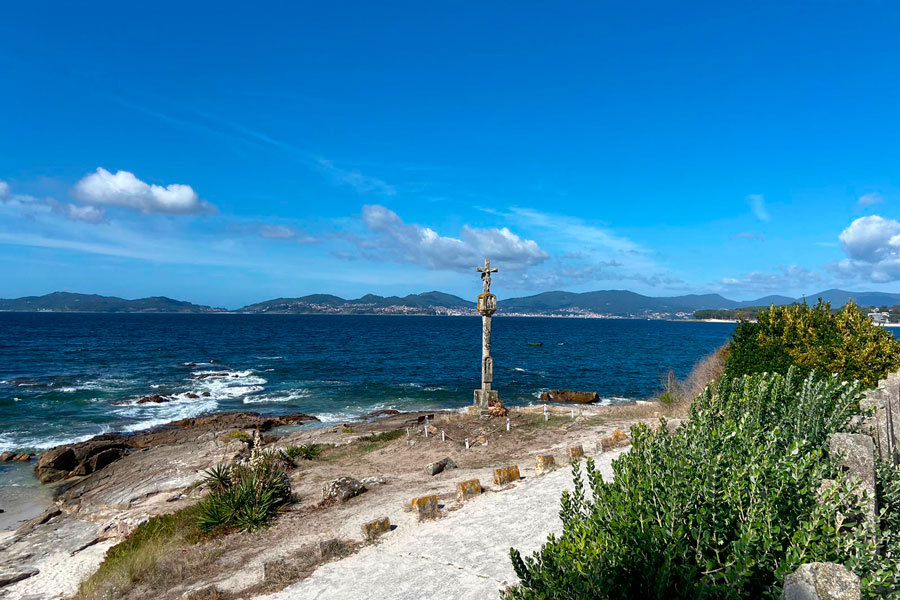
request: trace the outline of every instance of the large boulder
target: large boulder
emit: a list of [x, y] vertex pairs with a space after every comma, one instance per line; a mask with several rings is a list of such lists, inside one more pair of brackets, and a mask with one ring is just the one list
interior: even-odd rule
[[599, 401], [599, 394], [596, 392], [564, 390], [554, 390], [541, 393], [540, 400], [543, 402], [568, 403], [589, 404]]
[[123, 437], [112, 435], [108, 436], [99, 436], [85, 442], [59, 446], [46, 451], [40, 455], [34, 469], [37, 478], [43, 483], [56, 481], [70, 477], [88, 475], [100, 469], [125, 455], [130, 447]]
[[796, 571], [786, 576], [782, 596], [783, 600], [859, 600], [861, 596], [860, 583], [859, 577], [840, 564], [815, 562], [801, 565]]
[[327, 504], [342, 503], [366, 491], [366, 487], [359, 481], [351, 477], [344, 476], [332, 481], [324, 486], [323, 491], [323, 504]]
[[433, 476], [439, 474], [445, 470], [457, 468], [457, 465], [448, 457], [428, 464], [425, 468], [425, 472], [429, 475]]

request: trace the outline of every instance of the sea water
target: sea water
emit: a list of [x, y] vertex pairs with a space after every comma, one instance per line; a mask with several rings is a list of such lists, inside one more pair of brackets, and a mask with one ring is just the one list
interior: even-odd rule
[[[270, 414], [309, 413], [332, 425], [375, 410], [389, 408], [401, 410], [460, 408], [472, 403], [472, 390], [480, 385], [481, 322], [479, 317], [388, 316], [0, 313], [0, 450], [40, 450], [107, 432], [142, 430], [177, 419], [220, 411], [249, 410]], [[652, 320], [496, 317], [493, 324], [494, 386], [508, 405], [532, 404], [543, 390], [558, 389], [597, 390], [605, 404], [652, 397], [669, 367], [683, 377], [696, 361], [727, 341], [735, 325], [724, 323], [674, 322]], [[154, 394], [170, 397], [170, 402], [137, 404], [141, 397]]]

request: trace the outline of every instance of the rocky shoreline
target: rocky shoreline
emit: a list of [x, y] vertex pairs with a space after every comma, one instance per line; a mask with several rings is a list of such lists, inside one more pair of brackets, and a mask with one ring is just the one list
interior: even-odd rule
[[[150, 517], [174, 512], [196, 504], [207, 493], [202, 484], [203, 472], [216, 464], [232, 462], [247, 453], [246, 437], [253, 434], [266, 449], [313, 442], [331, 450], [323, 460], [305, 462], [290, 475], [294, 500], [272, 526], [244, 540], [248, 534], [231, 534], [212, 543], [222, 556], [197, 572], [184, 572], [177, 586], [148, 595], [136, 592], [128, 598], [161, 597], [178, 599], [185, 590], [212, 585], [228, 594], [265, 587], [265, 562], [284, 559], [281, 555], [305, 544], [324, 542], [337, 536], [352, 545], [366, 542], [359, 532], [363, 521], [387, 504], [408, 510], [408, 498], [432, 490], [453, 495], [453, 479], [465, 478], [480, 469], [513, 461], [533, 462], [535, 452], [547, 453], [578, 439], [601, 451], [599, 439], [636, 420], [629, 410], [646, 411], [646, 407], [605, 407], [580, 405], [575, 408], [553, 406], [546, 417], [541, 406], [511, 410], [509, 431], [504, 418], [486, 419], [453, 411], [410, 413], [379, 411], [351, 423], [314, 429], [297, 427], [316, 419], [303, 414], [267, 418], [256, 413], [223, 413], [177, 421], [150, 431], [123, 435], [112, 434], [48, 450], [38, 458], [34, 470], [42, 481], [53, 482], [53, 505], [37, 518], [0, 538], [0, 598], [58, 598], [75, 593], [80, 582], [96, 569], [108, 549]], [[321, 504], [322, 490], [343, 477], [366, 482], [367, 492], [329, 507]], [[374, 434], [394, 432], [383, 445], [369, 442]], [[259, 565], [233, 573], [228, 564]], [[202, 554], [204, 544], [184, 550]], [[440, 462], [445, 468], [427, 470]]]

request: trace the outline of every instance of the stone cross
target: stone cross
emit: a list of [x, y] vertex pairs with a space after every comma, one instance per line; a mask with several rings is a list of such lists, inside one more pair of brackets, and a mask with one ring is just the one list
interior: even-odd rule
[[490, 267], [490, 259], [484, 258], [484, 267], [477, 267], [476, 270], [481, 273], [483, 288], [483, 294], [490, 294], [491, 277], [491, 273], [496, 273], [499, 269]]
[[489, 404], [492, 400], [499, 400], [499, 395], [497, 391], [491, 389], [493, 378], [493, 360], [491, 354], [491, 318], [497, 308], [497, 297], [490, 292], [491, 278], [491, 273], [496, 273], [499, 269], [490, 267], [490, 260], [485, 258], [483, 267], [477, 267], [476, 271], [481, 273], [483, 291], [477, 300], [477, 308], [482, 317], [482, 375], [481, 388], [474, 391], [474, 404], [481, 411], [487, 411]]

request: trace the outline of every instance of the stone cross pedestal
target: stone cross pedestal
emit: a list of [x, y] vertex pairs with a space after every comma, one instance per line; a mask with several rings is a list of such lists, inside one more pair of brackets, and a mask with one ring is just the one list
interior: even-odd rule
[[481, 273], [483, 288], [483, 293], [477, 297], [477, 308], [482, 316], [482, 382], [481, 389], [474, 390], [474, 404], [480, 411], [487, 411], [489, 404], [492, 400], [499, 400], [499, 395], [497, 391], [491, 389], [493, 378], [493, 360], [491, 356], [491, 319], [497, 308], [497, 297], [490, 292], [491, 278], [491, 273], [499, 272], [497, 268], [491, 268], [489, 259], [485, 258], [483, 267], [479, 267], [475, 270]]

